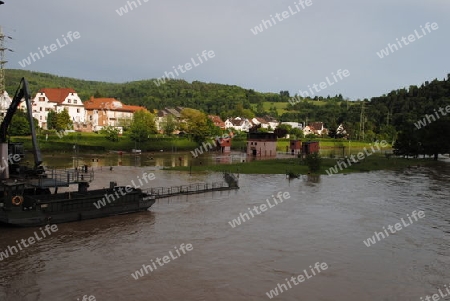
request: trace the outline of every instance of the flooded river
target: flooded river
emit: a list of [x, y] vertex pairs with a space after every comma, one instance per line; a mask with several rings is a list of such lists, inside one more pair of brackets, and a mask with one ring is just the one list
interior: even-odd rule
[[[450, 284], [450, 165], [445, 164], [435, 168], [418, 168], [399, 172], [383, 171], [367, 173], [303, 178], [290, 181], [282, 175], [240, 175], [240, 190], [160, 199], [146, 212], [58, 225], [59, 230], [17, 253], [0, 261], [0, 300], [41, 300], [45, 301], [76, 300], [130, 300], [136, 301], [159, 300], [270, 300], [270, 291], [274, 300], [320, 300], [324, 301], [399, 300], [415, 300], [443, 292]], [[149, 166], [132, 167], [96, 168], [96, 178], [91, 188], [107, 186], [111, 179], [125, 186], [145, 172], [154, 172], [155, 180], [145, 187], [174, 185], [220, 180], [222, 175], [215, 173], [190, 174], [160, 170], [156, 164], [138, 164]], [[0, 228], [0, 252], [15, 244], [17, 240], [32, 237], [39, 228]], [[379, 233], [377, 241], [368, 247], [366, 240], [399, 222], [403, 228], [383, 238]], [[250, 209], [267, 203], [265, 212], [250, 214]], [[144, 266], [149, 266], [137, 280], [132, 275]], [[233, 219], [248, 215], [244, 222], [231, 226]], [[425, 214], [423, 218], [413, 218], [413, 211]], [[278, 198], [278, 192], [288, 193], [289, 198]], [[316, 263], [326, 263], [327, 268], [315, 268]], [[298, 278], [296, 285], [291, 281], [292, 277]], [[112, 161], [102, 165], [117, 165]], [[276, 287], [278, 296], [272, 294]], [[152, 262], [157, 269], [151, 270]]]

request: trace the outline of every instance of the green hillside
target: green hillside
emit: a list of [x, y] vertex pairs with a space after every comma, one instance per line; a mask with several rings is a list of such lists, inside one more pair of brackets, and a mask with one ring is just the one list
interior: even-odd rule
[[273, 93], [260, 93], [233, 85], [227, 85], [195, 81], [191, 83], [181, 80], [169, 80], [165, 84], [158, 86], [151, 79], [124, 83], [111, 83], [83, 80], [65, 77], [61, 77], [45, 73], [22, 70], [8, 69], [6, 73], [6, 88], [9, 93], [13, 94], [22, 76], [28, 80], [32, 94], [43, 88], [69, 87], [76, 90], [83, 101], [87, 100], [91, 96], [116, 98], [127, 104], [141, 105], [151, 109], [161, 109], [167, 107], [181, 106], [199, 109], [211, 114], [223, 114], [237, 109], [251, 109], [251, 103], [261, 103], [265, 101], [277, 102], [282, 101], [287, 101], [289, 97]]
[[[151, 110], [179, 106], [195, 108], [210, 114], [220, 115], [221, 117], [238, 116], [252, 117], [269, 114], [277, 118], [288, 112], [288, 100], [291, 98], [288, 91], [281, 91], [277, 93], [260, 93], [250, 89], [246, 89], [233, 85], [228, 85], [195, 81], [191, 83], [181, 80], [169, 80], [164, 84], [157, 86], [152, 79], [122, 83], [112, 83], [84, 80], [25, 70], [6, 69], [6, 88], [11, 96], [14, 92], [21, 78], [25, 77], [28, 81], [32, 95], [42, 88], [54, 88], [63, 87], [75, 89], [84, 102], [92, 96], [99, 97], [111, 97], [119, 99], [126, 104], [141, 105]], [[328, 102], [337, 99], [333, 98], [329, 99], [318, 98], [317, 100], [308, 100], [314, 106], [323, 106]], [[285, 120], [290, 119], [286, 116]]]

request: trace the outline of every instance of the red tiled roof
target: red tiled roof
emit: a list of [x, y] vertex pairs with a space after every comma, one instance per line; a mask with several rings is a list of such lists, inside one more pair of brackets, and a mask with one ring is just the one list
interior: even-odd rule
[[119, 101], [113, 98], [95, 98], [91, 97], [90, 99], [84, 102], [84, 105], [85, 109], [92, 110], [96, 109], [99, 110], [103, 109], [112, 108], [113, 106], [112, 107], [113, 102], [117, 101]]
[[39, 90], [39, 93], [45, 93], [45, 94], [49, 100], [49, 101], [54, 102], [59, 104], [62, 103], [69, 94], [70, 93], [76, 93], [75, 89], [69, 88], [44, 88]]
[[219, 116], [215, 115], [208, 115], [208, 116], [215, 125], [221, 127], [225, 127], [225, 124]]
[[123, 105], [122, 108], [118, 108], [119, 111], [123, 111], [134, 112], [141, 110], [146, 110], [146, 108], [141, 106], [129, 105]]
[[146, 108], [140, 106], [128, 105], [124, 105], [123, 103], [116, 99], [112, 98], [93, 98], [92, 96], [89, 100], [84, 102], [84, 106], [86, 110], [106, 110], [128, 112], [135, 112], [139, 110], [146, 110]]
[[323, 122], [313, 122], [308, 125], [316, 130], [322, 130], [323, 128]]

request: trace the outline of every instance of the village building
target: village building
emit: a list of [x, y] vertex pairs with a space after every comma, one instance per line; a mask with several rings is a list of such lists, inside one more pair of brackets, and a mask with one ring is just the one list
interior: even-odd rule
[[291, 129], [298, 129], [303, 130], [303, 126], [302, 123], [296, 122], [281, 122], [281, 124], [284, 124], [289, 125], [293, 128]]
[[343, 124], [340, 124], [336, 130], [336, 134], [342, 136], [342, 137], [346, 137], [347, 136], [347, 132], [343, 126]]
[[248, 156], [261, 157], [269, 157], [276, 156], [277, 136], [273, 133], [260, 133], [254, 132], [256, 133], [249, 133], [247, 141], [247, 152], [246, 152]]
[[302, 144], [301, 140], [290, 140], [290, 151], [292, 155], [298, 154], [301, 153], [302, 149]]
[[268, 121], [267, 121], [263, 118], [259, 117], [255, 117], [251, 119], [252, 124], [260, 127], [265, 129], [269, 129], [270, 126]]
[[97, 98], [91, 97], [84, 105], [86, 112], [86, 119], [87, 127], [86, 131], [93, 131], [95, 132], [100, 130], [106, 126], [112, 126], [122, 131], [123, 126], [129, 125], [135, 112], [141, 110], [146, 110], [146, 108], [140, 106], [126, 105], [114, 98]]
[[[68, 111], [70, 117], [73, 123], [73, 130], [80, 130], [85, 127], [85, 111], [83, 103], [74, 89], [68, 88], [44, 88], [39, 91], [31, 102], [32, 106], [32, 116], [37, 119], [40, 127], [47, 130], [47, 121], [48, 112], [53, 111], [60, 114], [64, 109]], [[26, 110], [26, 105], [23, 101], [19, 108]]]
[[[180, 122], [181, 120], [181, 111], [185, 108], [183, 107], [179, 107], [179, 106], [175, 108], [166, 108], [158, 111], [156, 115], [155, 122], [156, 128], [158, 132], [162, 133], [163, 131], [163, 123], [167, 120], [168, 116], [172, 116], [172, 117], [175, 121]], [[179, 134], [179, 131], [174, 132]]]
[[0, 92], [0, 121], [2, 121], [12, 101], [12, 99], [11, 99], [6, 91], [4, 91], [2, 92], [4, 93]]
[[312, 128], [308, 125], [309, 126], [305, 126], [305, 129], [304, 127], [303, 132], [305, 136], [310, 134], [314, 134], [314, 132], [313, 128]]
[[225, 122], [219, 117], [221, 116], [213, 115], [208, 115], [208, 117], [214, 124], [216, 126], [223, 130], [225, 129]]
[[231, 138], [222, 138], [218, 140], [218, 148], [220, 148], [220, 152], [223, 153], [229, 153], [231, 150]]
[[272, 130], [276, 129], [276, 128], [279, 124], [279, 122], [272, 117], [267, 115], [263, 117], [255, 117], [251, 119], [251, 121], [253, 124], [254, 125], [259, 126], [262, 128]]
[[311, 122], [313, 123], [309, 123], [303, 130], [305, 136], [309, 134], [313, 134], [319, 136], [327, 135], [328, 133], [328, 129], [325, 128], [323, 122]]
[[252, 122], [245, 118], [237, 117], [235, 118], [228, 118], [225, 122], [225, 128], [227, 129], [232, 128], [239, 131], [248, 132], [251, 127], [253, 126]]
[[320, 150], [319, 142], [317, 141], [308, 141], [302, 143], [302, 155], [308, 155], [314, 153], [321, 151]]
[[324, 135], [328, 133], [328, 131], [324, 126], [323, 122], [313, 122], [309, 124], [309, 125], [312, 130], [314, 134], [319, 135], [319, 136]]

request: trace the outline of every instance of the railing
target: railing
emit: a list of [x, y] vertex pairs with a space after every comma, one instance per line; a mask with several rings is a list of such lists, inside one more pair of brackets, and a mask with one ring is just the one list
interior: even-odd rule
[[81, 182], [92, 182], [94, 179], [94, 171], [89, 171], [85, 172], [84, 170], [64, 169], [46, 169], [44, 174], [40, 175], [36, 181], [32, 181], [33, 185], [40, 187], [50, 187], [67, 186], [70, 184], [75, 184]]
[[182, 194], [194, 194], [206, 192], [211, 191], [231, 189], [225, 182], [214, 182], [210, 183], [197, 183], [186, 185], [175, 186], [167, 187], [155, 187], [148, 190], [148, 192], [159, 197], [163, 197]]

